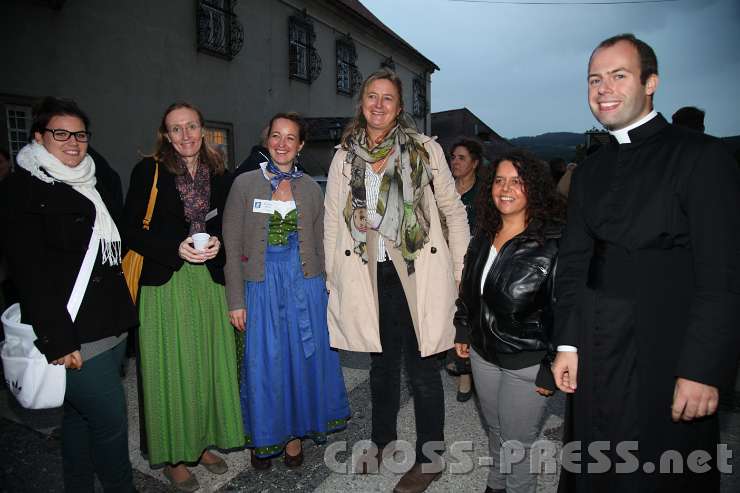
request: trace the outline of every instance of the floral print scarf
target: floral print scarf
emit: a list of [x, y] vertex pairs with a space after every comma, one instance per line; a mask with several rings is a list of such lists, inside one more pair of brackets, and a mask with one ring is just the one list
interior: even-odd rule
[[190, 224], [189, 235], [206, 232], [205, 218], [209, 211], [210, 201], [210, 175], [208, 166], [198, 162], [194, 178], [188, 172], [184, 162], [179, 162], [185, 172], [175, 177], [175, 184], [183, 204], [185, 218]]
[[[354, 241], [354, 252], [361, 257], [364, 263], [368, 262], [366, 233], [368, 227], [378, 231], [383, 237], [399, 248], [406, 263], [409, 275], [414, 272], [414, 263], [419, 251], [428, 240], [429, 220], [422, 206], [424, 188], [431, 182], [431, 172], [429, 166], [429, 155], [422, 142], [421, 136], [415, 130], [396, 126], [380, 144], [369, 150], [367, 133], [363, 128], [350, 138], [347, 160], [351, 165], [350, 191], [343, 213], [346, 224]], [[376, 224], [368, 224], [365, 179], [366, 165], [377, 163], [386, 159], [376, 209], [379, 219]]]

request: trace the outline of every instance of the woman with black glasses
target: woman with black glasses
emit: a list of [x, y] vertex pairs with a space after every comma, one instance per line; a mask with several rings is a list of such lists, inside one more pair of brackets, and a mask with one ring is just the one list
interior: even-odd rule
[[134, 491], [128, 451], [126, 405], [119, 370], [125, 350], [127, 331], [138, 325], [137, 317], [121, 269], [121, 236], [114, 220], [119, 212], [111, 208], [110, 193], [96, 179], [94, 161], [87, 153], [90, 136], [88, 116], [72, 101], [46, 97], [35, 110], [31, 134], [34, 140], [20, 151], [16, 159], [16, 171], [10, 175], [0, 209], [3, 249], [7, 253], [11, 275], [18, 289], [23, 322], [32, 325], [38, 338], [34, 343], [51, 363], [67, 367], [62, 434], [62, 451], [65, 491], [94, 491], [95, 474], [106, 491]]

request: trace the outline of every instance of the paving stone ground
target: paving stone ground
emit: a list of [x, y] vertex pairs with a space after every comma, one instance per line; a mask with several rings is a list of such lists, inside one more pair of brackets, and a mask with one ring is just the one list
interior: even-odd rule
[[[392, 471], [395, 467], [392, 461], [377, 474], [359, 475], [345, 473], [343, 469], [348, 460], [348, 453], [354, 444], [370, 436], [370, 401], [368, 375], [369, 359], [365, 354], [341, 352], [341, 360], [353, 414], [352, 420], [345, 431], [331, 435], [327, 443], [319, 446], [309, 441], [304, 445], [305, 463], [301, 469], [289, 470], [277, 459], [270, 471], [259, 472], [250, 468], [247, 452], [237, 451], [223, 454], [230, 468], [229, 474], [214, 476], [200, 466], [193, 469], [201, 484], [201, 492], [345, 492], [362, 493], [391, 491], [401, 474]], [[3, 386], [0, 396], [0, 492], [62, 492], [60, 444], [57, 432], [61, 417], [60, 410], [30, 411], [21, 409]], [[458, 455], [468, 462], [459, 463], [447, 453], [448, 468], [439, 480], [428, 489], [429, 493], [452, 492], [475, 492], [484, 490], [488, 468], [483, 464], [488, 454], [486, 438], [480, 420], [475, 399], [463, 404], [456, 402], [454, 380], [443, 373], [446, 413], [445, 435], [449, 450], [453, 446], [470, 451]], [[138, 451], [138, 420], [134, 365], [130, 361], [124, 383], [129, 404], [130, 446], [136, 488], [143, 492], [173, 491], [160, 471], [151, 469]], [[732, 452], [733, 474], [723, 475], [722, 493], [740, 493], [740, 405], [740, 392], [723, 402], [720, 415], [722, 438]], [[541, 437], [558, 442], [562, 433], [564, 398], [560, 395], [550, 399], [542, 425]], [[408, 389], [404, 387], [399, 418], [399, 439], [413, 443], [414, 434], [413, 405]], [[537, 493], [552, 493], [556, 491], [558, 477], [556, 473], [539, 475]], [[453, 473], [453, 468], [463, 469], [464, 473]]]

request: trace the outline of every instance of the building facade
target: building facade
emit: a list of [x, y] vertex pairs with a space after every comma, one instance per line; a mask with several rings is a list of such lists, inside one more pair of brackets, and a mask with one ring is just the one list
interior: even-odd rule
[[476, 139], [483, 145], [485, 156], [488, 160], [493, 160], [503, 152], [512, 147], [508, 141], [497, 133], [467, 108], [462, 108], [431, 113], [431, 120], [432, 134], [437, 136], [437, 140], [447, 153], [451, 152], [450, 147], [458, 140], [463, 137]]
[[97, 0], [93, 2], [9, 0], [3, 3], [0, 31], [6, 39], [0, 85], [0, 145], [15, 154], [28, 139], [32, 104], [46, 94], [74, 98], [92, 119], [93, 145], [111, 163], [127, 186], [130, 171], [142, 154], [151, 153], [163, 110], [174, 101], [188, 101], [201, 108], [207, 121], [206, 139], [223, 149], [232, 168], [247, 156], [252, 146], [260, 142], [262, 129], [271, 115], [280, 111], [298, 111], [308, 119], [313, 132], [301, 160], [311, 174], [324, 174], [343, 125], [355, 113], [359, 86], [364, 77], [382, 66], [391, 66], [403, 80], [406, 109], [414, 117], [421, 131], [431, 130], [430, 105], [431, 73], [439, 68], [381, 22], [357, 0], [171, 0], [166, 2]]

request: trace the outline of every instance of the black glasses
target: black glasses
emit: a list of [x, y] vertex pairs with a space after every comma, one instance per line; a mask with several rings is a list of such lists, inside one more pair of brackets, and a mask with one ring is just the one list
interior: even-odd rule
[[71, 132], [67, 130], [61, 129], [54, 129], [46, 128], [43, 130], [52, 133], [54, 140], [62, 142], [68, 141], [73, 135], [77, 142], [88, 142], [92, 134], [90, 132], [84, 131]]

